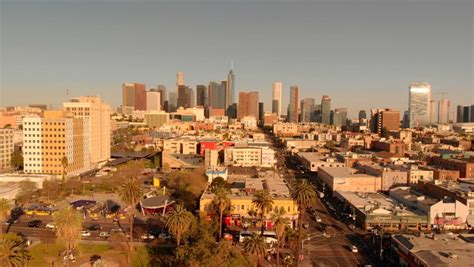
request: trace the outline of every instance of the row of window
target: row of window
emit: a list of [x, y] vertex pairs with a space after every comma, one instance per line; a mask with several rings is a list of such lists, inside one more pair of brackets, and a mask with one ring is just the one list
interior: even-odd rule
[[[24, 122], [24, 125], [39, 125], [37, 126], [42, 125], [65, 125], [65, 122], [40, 122], [42, 123], [38, 122]], [[36, 127], [35, 129], [37, 129]]]
[[45, 153], [41, 152], [24, 152], [25, 155], [65, 155], [65, 153], [55, 152], [43, 152]]

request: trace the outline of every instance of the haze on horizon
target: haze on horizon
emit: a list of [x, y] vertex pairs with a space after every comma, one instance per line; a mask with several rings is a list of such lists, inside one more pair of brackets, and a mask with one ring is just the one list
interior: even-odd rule
[[433, 87], [433, 98], [440, 99], [440, 92], [446, 92], [453, 105], [474, 103], [473, 65], [474, 5], [473, 1], [347, 1], [287, 2], [283, 3], [235, 1], [190, 3], [182, 2], [138, 2], [0, 1], [0, 49], [1, 53], [0, 78], [0, 106], [40, 103], [58, 105], [67, 98], [66, 88], [70, 97], [85, 94], [100, 95], [113, 107], [121, 104], [121, 83], [126, 82], [141, 82], [154, 89], [159, 84], [167, 85], [168, 91], [175, 89], [176, 72], [184, 71], [186, 84], [192, 86], [225, 79], [232, 59], [236, 76], [236, 100], [240, 91], [259, 91], [266, 110], [270, 110], [272, 82], [277, 81], [284, 83], [283, 110], [287, 109], [290, 85], [300, 85], [300, 97], [314, 97], [318, 103], [324, 94], [332, 97], [332, 108], [347, 107], [350, 115], [355, 116], [359, 109], [390, 107], [403, 111], [407, 109], [409, 82], [428, 81]]

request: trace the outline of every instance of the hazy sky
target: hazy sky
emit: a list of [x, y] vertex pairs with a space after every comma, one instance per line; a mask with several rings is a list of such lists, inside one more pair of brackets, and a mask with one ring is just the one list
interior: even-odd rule
[[274, 81], [283, 81], [285, 111], [290, 85], [300, 85], [302, 97], [314, 97], [318, 103], [324, 93], [333, 98], [333, 108], [347, 107], [352, 116], [360, 109], [390, 107], [404, 111], [407, 107], [409, 82], [426, 80], [432, 84], [434, 98], [440, 98], [439, 92], [446, 91], [454, 105], [474, 103], [473, 67], [474, 1], [407, 1], [403, 0], [357, 1], [315, 1], [311, 2], [283, 1], [279, 3], [246, 1], [197, 2], [113, 1], [0, 1], [1, 49], [0, 106], [34, 103], [59, 105], [66, 97], [66, 88], [71, 96], [89, 94], [100, 95], [114, 107], [121, 103], [121, 83], [126, 82], [142, 82], [154, 89], [159, 82], [174, 90], [177, 70], [185, 72], [185, 83], [192, 86], [225, 79], [233, 59], [237, 91], [258, 91], [268, 111], [271, 103], [271, 86]]

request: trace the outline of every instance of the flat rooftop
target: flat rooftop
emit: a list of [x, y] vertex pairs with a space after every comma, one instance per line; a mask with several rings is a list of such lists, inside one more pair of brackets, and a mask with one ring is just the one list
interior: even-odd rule
[[434, 239], [427, 235], [418, 237], [419, 236], [405, 235], [396, 235], [392, 236], [396, 243], [407, 249], [419, 259], [426, 263], [427, 266], [473, 266], [474, 250], [474, 242], [473, 244], [474, 235], [463, 235], [446, 234], [442, 235], [435, 235]]
[[362, 173], [358, 173], [358, 170], [353, 168], [345, 167], [323, 167], [319, 168], [320, 172], [322, 170], [327, 173], [334, 178], [344, 178], [355, 177], [353, 178], [362, 177], [376, 177], [366, 174]]

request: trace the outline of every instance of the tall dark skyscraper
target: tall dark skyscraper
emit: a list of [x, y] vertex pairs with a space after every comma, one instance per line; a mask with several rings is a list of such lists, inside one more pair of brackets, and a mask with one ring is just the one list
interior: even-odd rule
[[254, 118], [258, 119], [259, 99], [259, 93], [257, 92], [240, 92], [239, 95], [238, 114], [238, 118], [240, 119], [246, 116], [253, 116]]
[[310, 122], [314, 121], [315, 115], [315, 99], [313, 98], [305, 98], [301, 100], [301, 122]]
[[264, 104], [263, 102], [259, 102], [259, 115], [258, 119], [260, 124], [263, 124], [264, 118]]
[[319, 104], [317, 105], [315, 105], [314, 120], [316, 122], [321, 123], [322, 118], [321, 111], [321, 105]]
[[210, 82], [208, 88], [208, 106], [211, 107], [215, 109], [226, 109], [225, 104], [226, 93], [226, 89], [225, 84], [222, 83], [220, 84], [216, 82]]
[[463, 122], [469, 122], [470, 120], [470, 106], [466, 105], [467, 106], [463, 106]]
[[168, 100], [167, 90], [165, 85], [163, 85], [159, 84], [157, 87], [158, 92], [160, 92], [160, 101], [161, 106], [164, 106], [164, 102]]
[[346, 125], [347, 115], [347, 109], [345, 108], [336, 108], [332, 113], [333, 118], [331, 119], [333, 125], [338, 126], [344, 126]]
[[184, 85], [179, 85], [178, 87], [178, 91], [177, 106], [179, 107], [188, 108], [193, 107], [193, 98], [194, 94], [192, 89]]
[[298, 109], [299, 87], [297, 86], [291, 86], [290, 89], [290, 100], [288, 108], [288, 122], [291, 122], [298, 123]]
[[331, 103], [331, 99], [329, 96], [325, 95], [322, 97], [321, 104], [321, 123], [326, 124], [330, 124]]
[[359, 113], [358, 117], [359, 121], [359, 122], [365, 119], [367, 119], [367, 115], [365, 110], [360, 110]]
[[226, 99], [225, 108], [228, 109], [231, 105], [235, 103], [235, 75], [233, 71], [233, 67], [232, 65], [231, 69], [228, 74], [226, 82]]
[[196, 105], [199, 106], [206, 107], [208, 103], [207, 98], [207, 87], [204, 85], [197, 85], [196, 90]]

